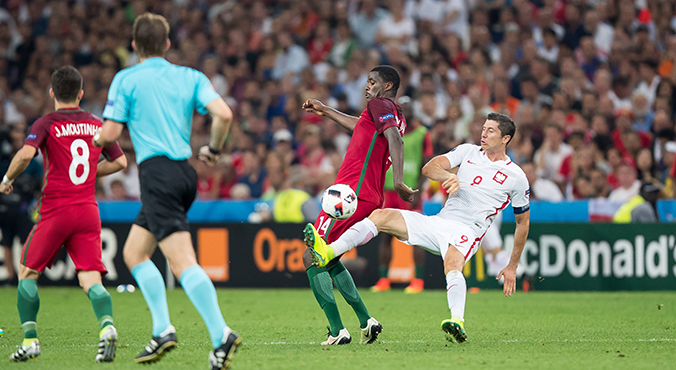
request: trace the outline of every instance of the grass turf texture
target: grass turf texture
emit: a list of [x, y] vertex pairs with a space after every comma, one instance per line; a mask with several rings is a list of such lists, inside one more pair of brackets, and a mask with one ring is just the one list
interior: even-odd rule
[[[441, 320], [450, 317], [444, 291], [427, 291], [417, 295], [406, 295], [400, 290], [381, 293], [360, 292], [370, 312], [384, 325], [384, 331], [375, 344], [366, 346], [358, 344], [360, 334], [356, 317], [336, 291], [340, 312], [353, 340], [350, 345], [331, 347], [318, 346], [325, 337], [326, 320], [309, 290], [269, 289], [218, 289], [219, 300], [227, 322], [242, 335], [244, 344], [234, 358], [232, 369], [447, 369], [456, 367], [486, 369], [568, 369], [573, 368], [642, 369], [671, 368], [676, 361], [676, 292], [560, 293], [532, 292], [507, 298], [497, 291], [485, 291], [467, 296], [466, 325], [469, 341], [461, 344], [447, 342], [440, 328]], [[140, 293], [119, 293], [109, 288], [113, 298], [115, 321], [120, 337], [116, 360], [111, 364], [94, 364], [99, 330], [89, 302], [80, 289], [41, 287], [41, 308], [38, 318], [38, 330], [43, 353], [37, 360], [16, 364], [8, 363], [8, 357], [23, 339], [16, 307], [16, 289], [0, 288], [0, 325], [6, 332], [0, 340], [0, 369], [142, 369], [132, 361], [151, 337], [150, 314]], [[179, 289], [167, 293], [172, 322], [178, 331], [179, 347], [160, 362], [157, 368], [184, 369], [206, 369], [210, 343], [205, 326], [183, 291]]]

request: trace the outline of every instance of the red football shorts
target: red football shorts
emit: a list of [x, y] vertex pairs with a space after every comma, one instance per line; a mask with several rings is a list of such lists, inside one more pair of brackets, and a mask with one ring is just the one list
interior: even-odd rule
[[82, 204], [62, 207], [41, 216], [38, 222], [33, 228], [23, 248], [21, 260], [23, 265], [31, 269], [43, 272], [45, 268], [51, 267], [60, 248], [64, 245], [74, 264], [77, 271], [98, 271], [105, 275], [107, 271], [101, 259], [102, 250], [101, 235], [101, 222], [97, 204]]
[[412, 203], [407, 202], [400, 198], [397, 192], [393, 190], [386, 190], [384, 193], [384, 204], [383, 208], [390, 208], [406, 210], [417, 211], [422, 213], [422, 202], [418, 202], [418, 204], [415, 208]]
[[314, 225], [320, 235], [329, 244], [336, 240], [346, 231], [355, 224], [367, 217], [375, 210], [381, 208], [374, 203], [373, 203], [359, 199], [357, 208], [354, 214], [345, 220], [334, 220], [322, 210], [319, 215]]

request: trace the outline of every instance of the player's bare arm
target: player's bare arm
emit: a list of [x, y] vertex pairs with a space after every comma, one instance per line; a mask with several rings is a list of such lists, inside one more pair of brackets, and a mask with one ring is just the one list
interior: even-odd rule
[[114, 121], [106, 118], [100, 132], [92, 138], [92, 144], [97, 147], [107, 147], [113, 144], [121, 134], [124, 128], [124, 124], [120, 122]]
[[0, 192], [7, 194], [10, 194], [13, 190], [12, 182], [27, 168], [37, 151], [35, 147], [28, 145], [24, 145], [16, 154], [13, 158], [7, 172], [4, 176], [2, 181], [0, 184]]
[[515, 214], [516, 226], [514, 237], [514, 245], [509, 264], [502, 270], [501, 270], [496, 279], [498, 280], [502, 277], [504, 277], [504, 282], [503, 291], [506, 296], [511, 296], [516, 290], [516, 270], [523, 250], [526, 242], [529, 230], [529, 220], [530, 210], [519, 214]]
[[104, 160], [100, 161], [97, 165], [97, 171], [96, 178], [106, 176], [119, 171], [127, 167], [128, 162], [124, 154], [112, 161]]
[[450, 161], [444, 156], [436, 156], [423, 167], [422, 174], [431, 180], [441, 182], [442, 187], [450, 194], [452, 195], [459, 190], [459, 181], [456, 174], [452, 170]]
[[320, 101], [316, 99], [308, 99], [303, 103], [302, 108], [307, 112], [316, 114], [322, 116], [324, 116], [336, 122], [348, 130], [353, 131], [359, 118], [341, 112], [324, 104]]
[[393, 126], [386, 129], [383, 133], [387, 140], [391, 159], [392, 159], [392, 164], [395, 190], [400, 197], [402, 199], [408, 202], [413, 202], [418, 189], [414, 190], [407, 186], [403, 181], [404, 148], [403, 139], [399, 133], [398, 128]]
[[218, 156], [226, 140], [233, 118], [233, 114], [231, 109], [223, 99], [219, 98], [209, 103], [206, 107], [212, 118], [212, 125], [210, 142], [208, 146], [204, 146], [199, 149], [198, 159], [202, 161], [208, 165], [213, 166], [218, 160], [219, 156]]

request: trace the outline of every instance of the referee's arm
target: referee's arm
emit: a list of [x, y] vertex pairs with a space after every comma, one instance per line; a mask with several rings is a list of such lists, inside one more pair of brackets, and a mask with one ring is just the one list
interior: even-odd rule
[[199, 152], [198, 158], [208, 164], [215, 164], [218, 159], [218, 155], [222, 148], [227, 137], [233, 118], [233, 114], [230, 108], [222, 98], [216, 98], [205, 107], [212, 116], [211, 138], [208, 146], [202, 147]]
[[99, 147], [105, 147], [109, 146], [114, 143], [121, 134], [124, 128], [124, 124], [123, 123], [108, 119], [105, 119], [100, 132], [93, 137], [92, 142], [94, 146]]

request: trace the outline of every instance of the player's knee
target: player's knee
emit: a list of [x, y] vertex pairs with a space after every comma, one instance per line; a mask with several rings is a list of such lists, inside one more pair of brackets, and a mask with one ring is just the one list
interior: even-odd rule
[[123, 256], [125, 263], [131, 272], [133, 267], [143, 262], [149, 258], [138, 251], [132, 248], [126, 247], [123, 249]]
[[35, 270], [29, 268], [21, 264], [20, 269], [18, 274], [18, 278], [19, 280], [28, 279], [32, 279], [37, 280], [39, 276], [39, 272]]
[[306, 269], [313, 265], [312, 264], [311, 253], [309, 249], [306, 249], [303, 254], [302, 258], [304, 266]]
[[376, 209], [367, 217], [377, 226], [375, 227], [380, 227], [384, 222], [387, 218], [389, 213], [392, 210], [386, 209]]
[[464, 256], [456, 249], [452, 246], [449, 246], [449, 250], [446, 254], [444, 261], [444, 269], [446, 275], [449, 271], [453, 271], [455, 270], [459, 271], [463, 269], [465, 262]]

